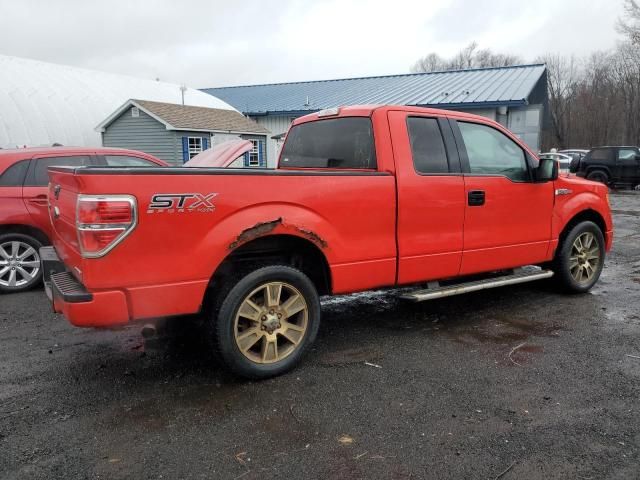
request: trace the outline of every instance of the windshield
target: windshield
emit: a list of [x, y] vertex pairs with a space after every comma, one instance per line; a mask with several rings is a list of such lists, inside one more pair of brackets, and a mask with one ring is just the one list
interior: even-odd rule
[[376, 169], [375, 151], [371, 121], [369, 117], [344, 117], [339, 118], [315, 121], [294, 126], [289, 132], [280, 157], [280, 167], [313, 168]]

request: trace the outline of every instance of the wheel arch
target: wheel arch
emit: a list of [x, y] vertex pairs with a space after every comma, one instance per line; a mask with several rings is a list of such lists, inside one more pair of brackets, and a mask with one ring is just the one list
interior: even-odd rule
[[298, 269], [308, 276], [316, 288], [319, 295], [331, 294], [332, 288], [332, 278], [329, 263], [323, 251], [311, 240], [294, 235], [292, 234], [275, 234], [262, 236], [241, 244], [231, 251], [227, 255], [217, 267], [211, 277], [205, 294], [204, 305], [208, 305], [230, 288], [233, 278], [260, 267], [277, 264], [290, 266]]
[[607, 225], [603, 216], [596, 210], [589, 208], [581, 211], [572, 216], [564, 226], [560, 233], [559, 238], [558, 245], [561, 246], [572, 228], [579, 223], [585, 221], [590, 221], [594, 223], [599, 227], [606, 242], [607, 230]]
[[33, 237], [37, 240], [44, 245], [50, 245], [51, 243], [47, 235], [41, 230], [35, 227], [29, 225], [19, 224], [4, 224], [0, 226], [0, 235], [9, 234], [19, 234], [28, 235]]

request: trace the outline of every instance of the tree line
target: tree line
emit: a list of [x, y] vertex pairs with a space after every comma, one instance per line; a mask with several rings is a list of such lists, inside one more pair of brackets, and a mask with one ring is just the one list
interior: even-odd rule
[[[549, 106], [541, 143], [544, 151], [553, 148], [589, 148], [600, 145], [640, 145], [640, 4], [635, 0], [624, 0], [625, 16], [618, 20], [617, 29], [623, 38], [613, 50], [595, 52], [583, 58], [549, 53], [536, 58], [534, 62], [546, 64]], [[523, 63], [523, 59], [515, 55], [494, 52], [490, 49], [479, 49], [477, 42], [473, 42], [452, 57], [444, 58], [433, 52], [418, 60], [410, 69], [414, 72], [424, 72], [472, 68], [509, 66]]]

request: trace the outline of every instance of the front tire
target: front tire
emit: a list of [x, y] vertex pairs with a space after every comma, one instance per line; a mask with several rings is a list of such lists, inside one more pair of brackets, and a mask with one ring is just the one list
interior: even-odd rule
[[605, 242], [603, 233], [595, 223], [588, 221], [583, 221], [574, 226], [569, 232], [559, 246], [552, 267], [555, 273], [555, 280], [562, 290], [572, 293], [583, 293], [589, 291], [598, 280], [603, 269], [605, 256]]
[[320, 321], [320, 306], [318, 294], [311, 280], [302, 272], [291, 267], [277, 265], [258, 269], [241, 278], [230, 290], [222, 302], [217, 314], [212, 319], [212, 338], [215, 349], [226, 366], [234, 373], [245, 378], [262, 379], [282, 374], [296, 366], [306, 350], [315, 339]]
[[33, 237], [23, 234], [16, 234], [11, 233], [0, 235], [0, 292], [14, 293], [15, 292], [25, 291], [34, 287], [40, 283], [42, 279], [42, 271], [40, 263], [39, 249], [42, 247], [42, 243]]
[[599, 170], [596, 170], [591, 172], [587, 175], [587, 179], [590, 180], [608, 185], [609, 183], [609, 178], [607, 174], [603, 171]]

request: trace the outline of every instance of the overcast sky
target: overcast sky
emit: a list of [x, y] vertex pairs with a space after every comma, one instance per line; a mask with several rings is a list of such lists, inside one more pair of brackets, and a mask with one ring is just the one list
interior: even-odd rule
[[277, 1], [161, 0], [58, 0], [54, 1], [0, 0], [0, 53], [185, 84], [199, 88], [206, 87], [407, 73], [416, 59], [432, 51], [447, 57], [475, 39], [482, 48], [521, 55], [527, 62], [546, 52], [581, 55], [613, 47], [619, 38], [614, 29], [616, 19], [622, 12], [622, 0], [329, 0], [325, 1], [281, 0]]

